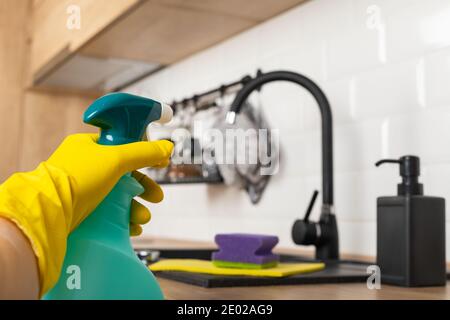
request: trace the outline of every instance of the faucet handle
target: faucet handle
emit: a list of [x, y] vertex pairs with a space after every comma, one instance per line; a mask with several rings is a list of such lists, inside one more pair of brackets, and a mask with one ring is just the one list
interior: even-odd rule
[[312, 245], [316, 246], [316, 257], [320, 260], [339, 259], [338, 238], [337, 228], [336, 226], [337, 222], [334, 214], [330, 213], [326, 206], [322, 206], [322, 212], [320, 220], [317, 222], [311, 222], [309, 219], [311, 213], [319, 192], [315, 189], [309, 204], [304, 218], [296, 220], [292, 228], [292, 238], [294, 242], [299, 245]]
[[319, 223], [308, 221], [313, 208], [319, 192], [315, 189], [309, 203], [307, 210], [303, 219], [296, 220], [293, 226], [292, 231], [292, 235], [293, 241], [297, 244], [306, 245], [310, 245], [315, 244], [320, 236], [320, 227]]
[[319, 192], [318, 190], [314, 190], [314, 191], [309, 204], [303, 220], [304, 222], [308, 222], [309, 220], [309, 218], [315, 203]]

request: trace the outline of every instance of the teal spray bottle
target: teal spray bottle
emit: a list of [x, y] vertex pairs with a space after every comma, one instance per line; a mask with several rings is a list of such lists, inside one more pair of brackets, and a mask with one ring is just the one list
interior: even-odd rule
[[[150, 299], [155, 300], [164, 298], [156, 279], [151, 272], [137, 257], [132, 248], [129, 233], [129, 222], [131, 202], [134, 197], [142, 193], [144, 189], [130, 174], [126, 174], [119, 181], [113, 189], [97, 207], [70, 235], [68, 239], [66, 255], [60, 277], [56, 285], [43, 298], [53, 300], [65, 299]], [[101, 131], [98, 143], [104, 145], [116, 145], [136, 142], [141, 140], [148, 125], [152, 122], [166, 123], [172, 119], [172, 110], [169, 106], [150, 99], [123, 93], [112, 93], [98, 99], [86, 110], [83, 122], [99, 127]]]

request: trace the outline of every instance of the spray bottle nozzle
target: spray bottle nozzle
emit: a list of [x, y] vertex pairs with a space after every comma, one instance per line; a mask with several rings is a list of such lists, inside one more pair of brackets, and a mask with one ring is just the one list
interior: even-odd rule
[[173, 113], [171, 107], [166, 104], [150, 99], [125, 93], [113, 93], [104, 96], [98, 99], [88, 108], [84, 114], [84, 122], [99, 127], [101, 131], [98, 143], [105, 145], [116, 145], [136, 142], [141, 140], [148, 125], [152, 122], [167, 123], [172, 119]]

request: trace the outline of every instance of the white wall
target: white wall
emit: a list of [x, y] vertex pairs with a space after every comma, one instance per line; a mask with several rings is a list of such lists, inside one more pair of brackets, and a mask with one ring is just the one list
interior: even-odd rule
[[[421, 156], [425, 194], [445, 197], [450, 201], [450, 0], [313, 0], [252, 29], [165, 69], [133, 86], [129, 91], [170, 102], [239, 78], [248, 73], [253, 74], [258, 67], [266, 71], [283, 69], [296, 71], [308, 75], [322, 87], [330, 100], [334, 114], [335, 136], [335, 200], [342, 252], [375, 255], [376, 239], [376, 196], [395, 194], [398, 180], [398, 168], [391, 166], [375, 168], [374, 163], [381, 158], [415, 154]], [[319, 118], [317, 109], [311, 97], [294, 85], [282, 83], [266, 86], [260, 96], [272, 127], [280, 130], [282, 153], [281, 170], [272, 180], [260, 204], [254, 207], [244, 192], [220, 186], [195, 185], [187, 186], [165, 186], [165, 203], [151, 206], [153, 213], [152, 223], [144, 229], [146, 234], [189, 239], [212, 240], [216, 232], [256, 232], [279, 235], [282, 246], [294, 246], [289, 235], [294, 219], [303, 215], [313, 188], [320, 188], [320, 167]], [[382, 24], [373, 29], [371, 23], [379, 8]], [[447, 254], [450, 258], [450, 237], [447, 236]], [[450, 236], [450, 215], [447, 215], [447, 229]], [[315, 206], [317, 218], [319, 206]]]

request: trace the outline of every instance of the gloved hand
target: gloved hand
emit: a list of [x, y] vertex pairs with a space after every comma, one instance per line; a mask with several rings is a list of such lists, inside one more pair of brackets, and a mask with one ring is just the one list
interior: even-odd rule
[[[67, 237], [99, 204], [124, 174], [146, 166], [163, 167], [168, 165], [174, 145], [168, 141], [140, 142], [115, 146], [106, 146], [97, 144], [98, 135], [86, 134], [77, 134], [67, 137], [50, 158], [39, 165], [34, 171], [14, 174], [0, 186], [0, 216], [10, 219], [19, 227], [28, 238], [37, 257], [40, 276], [40, 291], [41, 295], [50, 289], [58, 280], [65, 254]], [[136, 171], [134, 176], [146, 189], [141, 197], [151, 202], [160, 202], [163, 197], [162, 190], [157, 184]], [[135, 235], [141, 232], [139, 224], [148, 222], [150, 215], [146, 208], [136, 202], [132, 202], [131, 231]]]
[[[134, 199], [132, 202], [130, 216], [130, 236], [137, 236], [142, 233], [142, 229], [141, 225], [143, 225], [149, 222], [151, 218], [151, 214], [147, 207], [144, 206]], [[164, 196], [163, 192], [160, 186], [151, 179], [145, 175], [137, 171], [133, 171], [132, 175], [145, 189], [144, 193], [139, 196], [141, 198], [152, 203], [157, 203], [162, 201]], [[161, 167], [160, 165], [156, 167]]]

